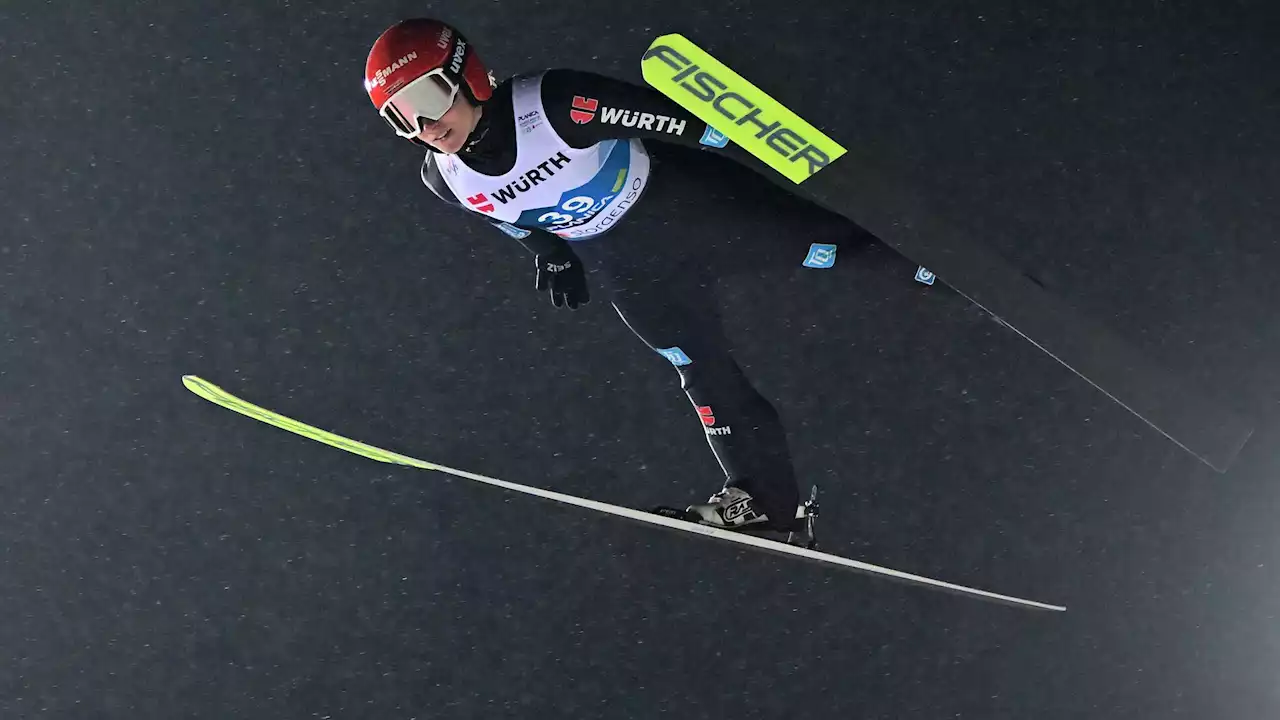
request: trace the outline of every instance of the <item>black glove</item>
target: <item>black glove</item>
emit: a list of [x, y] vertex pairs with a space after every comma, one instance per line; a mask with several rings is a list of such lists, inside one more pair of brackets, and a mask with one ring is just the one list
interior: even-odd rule
[[582, 263], [573, 251], [566, 249], [535, 257], [537, 268], [535, 287], [538, 292], [549, 291], [552, 302], [555, 307], [561, 307], [567, 304], [570, 309], [577, 309], [579, 305], [589, 303], [590, 296]]

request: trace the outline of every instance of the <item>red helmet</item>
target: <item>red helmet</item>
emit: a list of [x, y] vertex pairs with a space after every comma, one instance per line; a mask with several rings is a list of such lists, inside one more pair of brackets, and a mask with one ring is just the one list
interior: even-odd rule
[[452, 105], [460, 90], [474, 106], [491, 98], [496, 82], [471, 45], [457, 29], [441, 21], [430, 19], [408, 19], [395, 24], [380, 35], [368, 55], [365, 71], [365, 88], [371, 100], [382, 116], [401, 137], [412, 138], [422, 131], [421, 119], [438, 120]]

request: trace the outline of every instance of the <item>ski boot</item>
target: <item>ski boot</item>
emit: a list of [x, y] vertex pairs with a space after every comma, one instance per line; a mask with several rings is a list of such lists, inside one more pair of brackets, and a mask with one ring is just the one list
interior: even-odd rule
[[711, 496], [706, 503], [690, 505], [683, 510], [666, 507], [656, 508], [651, 512], [673, 518], [747, 534], [810, 549], [816, 549], [815, 520], [818, 513], [817, 487], [813, 485], [809, 500], [798, 506], [792, 525], [782, 530], [757, 508], [751, 495], [737, 487], [727, 487]]

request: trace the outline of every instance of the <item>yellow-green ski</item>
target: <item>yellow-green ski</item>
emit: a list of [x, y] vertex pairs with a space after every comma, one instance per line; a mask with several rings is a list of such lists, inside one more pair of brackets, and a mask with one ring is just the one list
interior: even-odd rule
[[679, 519], [652, 512], [647, 512], [509, 482], [428, 462], [356, 441], [309, 425], [246, 401], [197, 376], [185, 375], [182, 380], [187, 389], [211, 402], [246, 416], [291, 432], [376, 461], [442, 472], [510, 490], [647, 524], [751, 547], [782, 555], [788, 555], [823, 565], [887, 577], [912, 584], [1010, 605], [1055, 611], [1065, 611], [1065, 607], [988, 592], [877, 566], [799, 546]]
[[798, 185], [846, 153], [846, 149], [782, 104], [679, 34], [669, 34], [656, 38], [642, 58], [642, 75], [648, 83], [783, 175]]

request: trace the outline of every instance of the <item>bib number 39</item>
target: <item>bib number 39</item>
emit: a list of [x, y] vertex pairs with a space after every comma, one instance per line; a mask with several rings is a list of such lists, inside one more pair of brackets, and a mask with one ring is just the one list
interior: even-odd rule
[[608, 203], [614, 195], [610, 195], [603, 198], [596, 200], [588, 196], [575, 196], [563, 202], [557, 209], [544, 213], [538, 217], [538, 222], [543, 225], [556, 226], [580, 222], [590, 218]]

